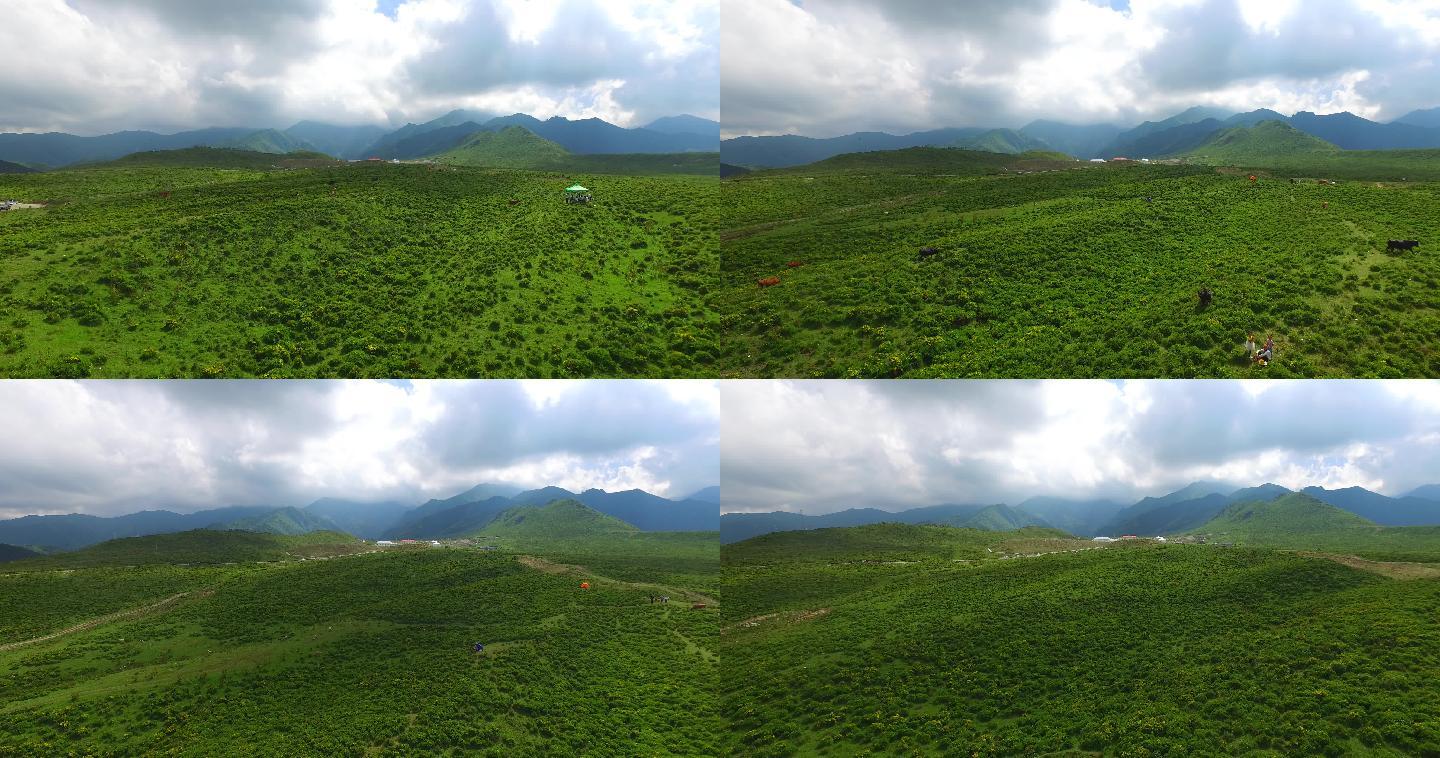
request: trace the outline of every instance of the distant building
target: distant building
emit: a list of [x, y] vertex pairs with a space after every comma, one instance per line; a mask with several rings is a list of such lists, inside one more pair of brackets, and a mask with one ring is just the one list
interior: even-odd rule
[[1102, 158], [1094, 158], [1096, 159], [1091, 159], [1090, 162], [1095, 163], [1106, 163], [1106, 160]]
[[1134, 162], [1133, 160], [1126, 157], [1115, 157], [1111, 159], [1110, 158], [1110, 162]]
[[429, 542], [431, 546], [441, 546], [441, 542], [434, 540], [433, 540]]
[[1125, 540], [1130, 540], [1139, 539], [1139, 537], [1135, 535], [1123, 535], [1118, 539]]
[[380, 540], [375, 543], [381, 546], [387, 546], [397, 544], [390, 540]]
[[1158, 536], [1154, 538], [1157, 542], [1164, 543], [1168, 540], [1163, 536]]
[[1099, 542], [1104, 542], [1106, 543], [1115, 541], [1115, 538], [1110, 537], [1106, 536], [1098, 536], [1094, 537], [1092, 541]]

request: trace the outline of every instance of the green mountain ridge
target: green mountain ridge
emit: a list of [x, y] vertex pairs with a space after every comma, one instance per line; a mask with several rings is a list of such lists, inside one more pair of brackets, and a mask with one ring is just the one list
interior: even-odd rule
[[477, 533], [489, 537], [529, 540], [569, 540], [602, 535], [629, 535], [641, 533], [637, 527], [588, 507], [573, 499], [554, 500], [545, 506], [519, 506], [506, 509], [498, 514]]
[[1279, 121], [1264, 121], [1250, 127], [1242, 126], [1219, 130], [1198, 146], [1183, 153], [1185, 155], [1202, 156], [1207, 159], [1239, 162], [1274, 157], [1340, 153], [1340, 148], [1332, 144]]
[[483, 131], [473, 134], [457, 147], [434, 157], [438, 161], [457, 165], [520, 169], [541, 167], [553, 163], [562, 162], [572, 154], [559, 145], [540, 137], [521, 126], [509, 126], [497, 131]]

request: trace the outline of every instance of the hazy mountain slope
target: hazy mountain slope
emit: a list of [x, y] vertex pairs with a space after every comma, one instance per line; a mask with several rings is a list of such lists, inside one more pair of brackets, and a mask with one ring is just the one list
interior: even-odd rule
[[721, 126], [719, 122], [686, 114], [682, 115], [660, 118], [642, 127], [647, 130], [666, 134], [689, 134], [700, 135], [718, 141], [720, 138]]
[[264, 514], [226, 522], [217, 522], [208, 527], [221, 530], [239, 530], [284, 535], [301, 535], [319, 531], [342, 532], [342, 529], [329, 519], [307, 510], [291, 507], [287, 507], [274, 510]]
[[310, 145], [317, 151], [340, 158], [349, 159], [363, 158], [365, 149], [386, 134], [387, 130], [381, 127], [372, 125], [356, 126], [338, 126], [312, 121], [302, 121], [284, 130], [284, 134], [293, 139]]
[[368, 502], [331, 498], [322, 498], [306, 506], [304, 510], [319, 517], [327, 519], [345, 532], [367, 539], [379, 539], [386, 530], [398, 522], [413, 507], [397, 501]]

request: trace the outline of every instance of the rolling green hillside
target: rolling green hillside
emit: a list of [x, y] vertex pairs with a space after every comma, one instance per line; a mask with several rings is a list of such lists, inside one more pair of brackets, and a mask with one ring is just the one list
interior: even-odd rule
[[[810, 177], [858, 171], [908, 175], [980, 176], [1022, 170], [1046, 170], [1077, 167], [1076, 162], [1062, 154], [1044, 151], [1019, 155], [955, 148], [918, 147], [899, 150], [844, 154], [799, 167], [751, 172], [737, 177], [736, 187], [750, 186], [746, 182], [781, 176], [799, 176]], [[850, 182], [855, 187], [865, 191], [865, 182]]]
[[625, 535], [639, 533], [639, 529], [622, 521], [589, 508], [574, 500], [558, 500], [543, 506], [510, 508], [500, 513], [482, 529], [483, 535], [529, 541], [565, 540], [604, 535]]
[[1242, 502], [1231, 505], [1211, 520], [1192, 531], [1213, 541], [1239, 544], [1355, 555], [1382, 561], [1440, 562], [1440, 526], [1379, 526], [1370, 521], [1301, 493], [1292, 493], [1268, 502]]
[[[1008, 156], [924, 149], [843, 156], [799, 169], [755, 172], [720, 183], [721, 270], [713, 300], [727, 337], [715, 367], [724, 377], [902, 378], [1109, 377], [1429, 377], [1440, 371], [1440, 354], [1430, 336], [1440, 327], [1440, 202], [1433, 183], [1291, 182], [1264, 171], [1253, 184], [1246, 169], [1177, 165], [1053, 164], [1070, 170], [1023, 169]], [[1276, 359], [1266, 367], [1252, 365], [1241, 347], [1248, 333], [1276, 338]], [[1414, 254], [1387, 253], [1389, 239], [1421, 240]], [[1324, 154], [1297, 176], [1324, 177]], [[1196, 293], [1206, 287], [1215, 297], [1202, 308]], [[1419, 163], [1408, 163], [1409, 179], [1422, 176]], [[758, 280], [779, 277], [777, 286], [758, 287]], [[1396, 167], [1386, 163], [1370, 166], [1383, 175]]]
[[563, 162], [570, 154], [562, 146], [541, 138], [520, 126], [510, 126], [498, 131], [483, 131], [475, 133], [457, 147], [434, 158], [440, 162], [458, 165], [507, 168], [539, 168]]
[[35, 170], [26, 166], [16, 163], [0, 160], [0, 174], [17, 174], [34, 173]]
[[1188, 152], [1189, 155], [1202, 156], [1207, 160], [1248, 165], [1252, 161], [1290, 156], [1323, 155], [1337, 153], [1340, 149], [1336, 146], [1279, 121], [1264, 121], [1252, 127], [1238, 127], [1222, 130], [1214, 134], [1202, 144]]
[[731, 562], [727, 545], [720, 701], [730, 720], [721, 744], [723, 754], [758, 756], [960, 755], [1418, 755], [1440, 751], [1440, 686], [1430, 674], [1440, 636], [1432, 617], [1440, 595], [1440, 582], [1391, 580], [1325, 561], [1270, 551], [1136, 544], [1060, 554], [986, 561], [859, 562], [870, 554], [818, 546], [814, 553], [793, 542], [786, 561]]
[[315, 532], [297, 536], [233, 530], [227, 531], [206, 529], [112, 540], [80, 550], [12, 563], [6, 566], [6, 571], [43, 571], [86, 567], [164, 564], [216, 564], [259, 561], [284, 561], [349, 554], [367, 549], [363, 542], [351, 536], [335, 532]]
[[[541, 172], [420, 165], [329, 164], [325, 167], [272, 170], [276, 156], [265, 156], [262, 171], [166, 164], [0, 176], [0, 197], [50, 204], [48, 208], [0, 215], [0, 373], [10, 377], [483, 377], [708, 376], [716, 348], [715, 315], [705, 301], [717, 264], [714, 197], [719, 178], [692, 176], [566, 176]], [[563, 203], [563, 189], [578, 177], [592, 189], [596, 202], [582, 208]], [[191, 158], [246, 162], [258, 154], [211, 151]], [[188, 160], [184, 155], [156, 154], [145, 160]]]
[[[265, 755], [309, 756], [378, 754], [573, 755], [716, 755], [720, 723], [715, 694], [717, 613], [689, 609], [686, 587], [661, 588], [650, 574], [626, 581], [587, 568], [468, 549], [393, 550], [332, 560], [199, 568], [155, 567], [0, 575], [0, 755], [90, 754]], [[15, 643], [71, 628], [88, 617], [93, 625], [30, 644]], [[672, 604], [651, 603], [649, 597], [663, 590], [676, 596]], [[33, 602], [57, 594], [56, 603]]]

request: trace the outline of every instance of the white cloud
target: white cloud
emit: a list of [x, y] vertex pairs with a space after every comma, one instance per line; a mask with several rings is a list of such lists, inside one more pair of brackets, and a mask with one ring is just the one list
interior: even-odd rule
[[[508, 482], [526, 488], [557, 484], [572, 490], [641, 488], [659, 495], [680, 496], [718, 482], [718, 408], [714, 384], [686, 382], [682, 389], [659, 382], [461, 382], [106, 382], [18, 381], [0, 383], [0, 414], [25, 433], [0, 437], [0, 518], [33, 513], [80, 512], [111, 514], [153, 507], [188, 509], [233, 504], [299, 505], [322, 496], [369, 499], [446, 497], [482, 481]], [[646, 413], [626, 425], [615, 422]]]
[[1380, 382], [997, 381], [857, 382], [724, 382], [721, 387], [724, 432], [721, 448], [725, 510], [788, 510], [821, 513], [856, 507], [904, 508], [941, 503], [1016, 503], [1035, 495], [1129, 499], [1171, 491], [1195, 480], [1219, 480], [1247, 486], [1271, 481], [1291, 488], [1360, 486], [1394, 495], [1440, 479], [1440, 382]]
[[784, 0], [731, 0], [725, 4], [721, 64], [725, 135], [797, 133], [824, 137], [864, 130], [911, 131], [949, 126], [1018, 127], [1038, 117], [1079, 123], [1109, 121], [1125, 124], [1165, 117], [1197, 103], [1245, 110], [1266, 107], [1283, 112], [1348, 110], [1367, 117], [1394, 118], [1414, 109], [1440, 106], [1440, 72], [1432, 63], [1440, 48], [1440, 3], [1430, 0], [1135, 0], [1124, 11], [1093, 0], [1028, 0], [1021, 2], [918, 3], [907, 0], [810, 0], [801, 6]]
[[718, 15], [714, 2], [620, 0], [604, 3], [581, 0], [404, 0], [391, 16], [380, 12], [373, 0], [260, 0], [244, 4], [203, 0], [24, 0], [6, 5], [0, 29], [0, 131], [66, 130], [87, 135], [125, 128], [177, 129], [211, 126], [285, 127], [298, 120], [398, 125], [459, 107], [582, 118], [594, 116], [632, 127], [684, 111], [718, 116]]

